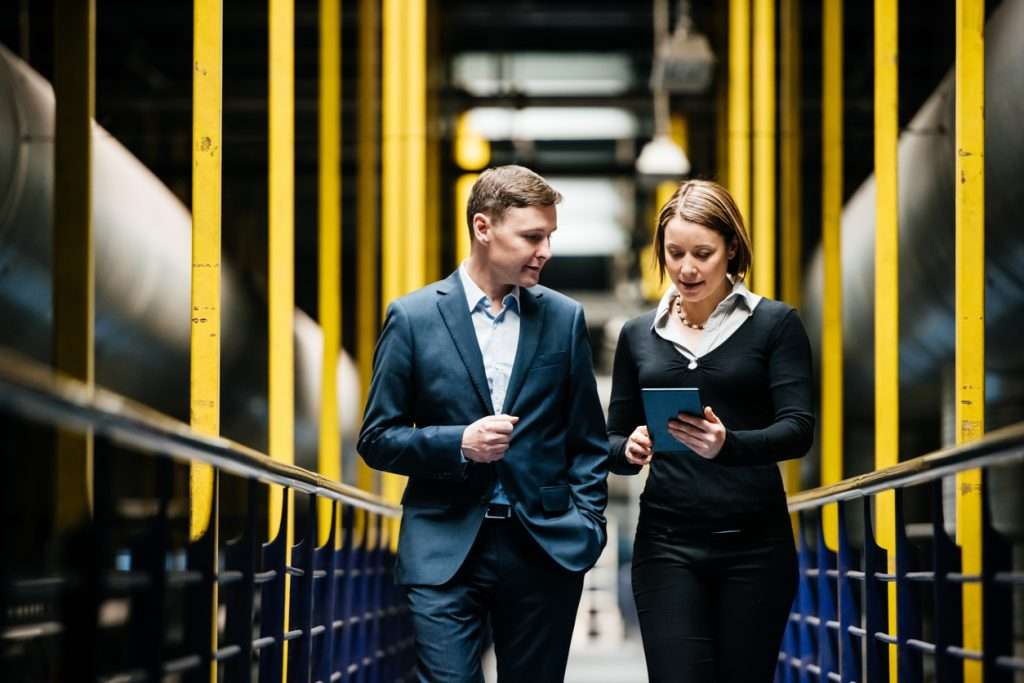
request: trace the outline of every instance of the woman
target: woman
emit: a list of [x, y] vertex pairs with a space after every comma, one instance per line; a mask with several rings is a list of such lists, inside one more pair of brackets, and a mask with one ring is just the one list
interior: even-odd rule
[[[714, 182], [695, 180], [683, 182], [659, 214], [655, 245], [660, 272], [673, 282], [655, 310], [628, 321], [621, 332], [615, 357], [609, 419], [611, 470], [629, 475], [651, 467], [641, 502], [632, 569], [633, 587], [651, 682], [771, 682], [797, 579], [796, 555], [778, 461], [803, 456], [811, 445], [814, 427], [810, 346], [800, 319], [790, 306], [751, 293], [742, 282], [751, 262], [750, 243], [736, 205], [725, 189]], [[693, 452], [665, 454], [653, 449], [640, 392], [645, 387], [697, 387], [704, 409], [702, 417], [680, 414], [667, 424], [668, 434]]]

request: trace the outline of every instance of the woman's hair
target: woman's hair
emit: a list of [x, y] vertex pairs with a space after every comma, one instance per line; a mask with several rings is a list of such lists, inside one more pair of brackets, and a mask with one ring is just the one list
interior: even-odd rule
[[723, 237], [727, 248], [734, 247], [736, 253], [729, 259], [727, 272], [735, 278], [743, 278], [751, 265], [751, 244], [741, 215], [732, 197], [726, 189], [713, 181], [703, 180], [683, 181], [665, 205], [660, 209], [655, 237], [654, 250], [660, 276], [664, 280], [666, 268], [665, 255], [665, 232], [667, 224], [676, 216], [687, 222], [695, 223], [718, 233]]

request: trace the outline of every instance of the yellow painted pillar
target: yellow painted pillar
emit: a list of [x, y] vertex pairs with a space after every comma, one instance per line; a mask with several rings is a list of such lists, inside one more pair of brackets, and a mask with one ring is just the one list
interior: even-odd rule
[[[357, 200], [357, 294], [356, 298], [357, 338], [357, 357], [361, 388], [361, 406], [365, 402], [372, 375], [372, 360], [379, 323], [377, 281], [379, 266], [378, 231], [378, 108], [379, 91], [378, 82], [379, 50], [379, 0], [360, 0], [358, 41], [359, 51], [357, 170], [358, 195]], [[377, 475], [361, 458], [357, 462], [356, 485], [366, 491], [377, 492]]]
[[[340, 0], [320, 0], [319, 51], [319, 200], [318, 204], [319, 242], [319, 273], [318, 316], [323, 335], [318, 471], [327, 478], [340, 481], [342, 476], [337, 377], [338, 358], [341, 348], [341, 155], [341, 29]], [[323, 545], [329, 537], [334, 502], [322, 497], [318, 502], [318, 545]]]
[[453, 226], [455, 233], [455, 267], [469, 257], [471, 242], [467, 214], [467, 205], [472, 186], [479, 177], [478, 171], [482, 170], [490, 163], [491, 157], [490, 141], [477, 132], [472, 126], [468, 111], [461, 113], [456, 120], [453, 153], [456, 164], [464, 171], [471, 171], [462, 175], [456, 180], [454, 188], [455, 192]]
[[[54, 79], [56, 105], [55, 116], [53, 248], [53, 364], [56, 371], [72, 377], [92, 388], [95, 374], [94, 347], [94, 246], [92, 212], [92, 145], [91, 128], [95, 105], [95, 0], [57, 0], [54, 10], [55, 32]], [[55, 524], [58, 531], [66, 531], [88, 521], [92, 513], [93, 495], [93, 432], [58, 430], [56, 453], [56, 508]]]
[[780, 91], [779, 95], [780, 137], [780, 259], [781, 265], [780, 280], [782, 300], [797, 308], [801, 306], [802, 274], [802, 178], [801, 49], [800, 0], [780, 0]]
[[[212, 436], [219, 435], [220, 400], [221, 274], [222, 141], [223, 61], [223, 0], [194, 0], [194, 28], [192, 158], [192, 244], [190, 378], [190, 425], [196, 432]], [[213, 565], [205, 569], [212, 574], [217, 572], [219, 544], [219, 490], [216, 472], [208, 465], [192, 464], [190, 474], [190, 537], [193, 542], [210, 533], [214, 542]], [[218, 638], [216, 614], [219, 600], [217, 583], [213, 581], [212, 590], [210, 628], [211, 653], [217, 651]], [[211, 659], [209, 674], [210, 683], [217, 681], [217, 661]]]
[[[783, 301], [799, 309], [801, 301], [802, 250], [801, 137], [802, 133], [801, 112], [800, 0], [782, 0], [780, 8], [780, 184], [780, 209], [781, 291]], [[785, 489], [790, 495], [800, 491], [800, 460], [787, 460], [781, 466]]]
[[[985, 429], [985, 294], [985, 170], [984, 166], [985, 126], [984, 0], [958, 0], [956, 4], [956, 173], [955, 206], [956, 228], [956, 432], [958, 445], [981, 438]], [[962, 572], [968, 575], [981, 575], [983, 568], [982, 549], [982, 470], [969, 470], [957, 476], [957, 537], [962, 549]], [[963, 645], [966, 650], [983, 651], [983, 586], [978, 582], [963, 585]], [[983, 662], [964, 660], [964, 683], [981, 683], [984, 673]]]
[[[822, 318], [821, 399], [822, 424], [821, 429], [821, 484], [826, 487], [843, 479], [843, 356], [841, 226], [843, 183], [843, 0], [824, 0], [823, 21], [822, 126], [823, 132], [822, 155], [822, 236], [824, 260], [824, 285]], [[838, 551], [838, 504], [831, 504], [824, 507], [823, 518], [826, 545], [833, 551]]]
[[728, 175], [729, 188], [743, 219], [749, 219], [750, 197], [750, 0], [729, 0], [729, 86], [728, 103], [729, 125], [729, 152]]
[[[405, 75], [402, 96], [403, 105], [401, 110], [403, 114], [401, 135], [403, 152], [402, 185], [405, 189], [406, 210], [399, 209], [396, 218], [401, 224], [405, 240], [404, 248], [409, 256], [403, 269], [404, 279], [401, 295], [427, 285], [426, 272], [427, 237], [426, 152], [427, 132], [426, 106], [427, 98], [426, 61], [427, 55], [426, 0], [406, 0], [402, 4], [404, 15], [399, 27], [402, 32], [402, 69]], [[385, 197], [385, 202], [398, 204], [398, 197]]]
[[[269, 307], [269, 456], [288, 465], [294, 462], [294, 140], [294, 0], [269, 0], [269, 251], [268, 255]], [[271, 537], [276, 534], [283, 506], [287, 504], [286, 545], [286, 563], [290, 564], [293, 539], [293, 495], [289, 489], [286, 501], [281, 487], [270, 485], [269, 521]], [[289, 629], [290, 576], [285, 576], [284, 631]], [[283, 662], [287, 662], [287, 643], [285, 643]]]
[[776, 262], [776, 231], [775, 210], [776, 146], [775, 21], [774, 0], [754, 0], [754, 98], [753, 171], [755, 191], [752, 221], [754, 290], [760, 295], [775, 299]]
[[[654, 239], [657, 226], [657, 218], [661, 208], [668, 202], [679, 187], [682, 179], [659, 182], [655, 189], [654, 206], [651, 219], [647, 221], [649, 228], [650, 243], [639, 254], [641, 277], [641, 289], [644, 299], [650, 301], [658, 301], [667, 287], [659, 275], [655, 252]], [[672, 140], [676, 144], [686, 153], [690, 152], [687, 120], [681, 113], [674, 113], [669, 118], [669, 134]]]
[[[874, 90], [875, 126], [876, 228], [875, 283], [875, 417], [876, 425], [875, 466], [879, 469], [897, 464], [899, 457], [899, 378], [898, 370], [899, 310], [898, 246], [899, 242], [897, 167], [898, 116], [898, 4], [895, 0], [875, 0], [875, 86]], [[876, 532], [879, 544], [888, 551], [888, 572], [895, 572], [895, 494], [891, 491], [877, 495]], [[889, 633], [896, 633], [896, 616], [895, 583], [889, 583]], [[889, 646], [890, 680], [894, 683], [898, 680], [896, 647]]]

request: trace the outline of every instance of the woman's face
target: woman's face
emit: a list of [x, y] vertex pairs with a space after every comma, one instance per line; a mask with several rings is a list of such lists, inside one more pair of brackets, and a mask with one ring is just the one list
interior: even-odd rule
[[735, 247], [726, 244], [722, 234], [703, 226], [683, 219], [677, 215], [666, 224], [664, 237], [666, 270], [683, 301], [687, 303], [697, 303], [720, 291], [727, 276], [729, 260], [735, 255]]

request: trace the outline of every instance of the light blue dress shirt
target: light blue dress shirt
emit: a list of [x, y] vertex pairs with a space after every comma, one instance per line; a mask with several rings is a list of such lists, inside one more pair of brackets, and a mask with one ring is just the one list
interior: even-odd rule
[[[503, 298], [501, 310], [496, 314], [490, 311], [491, 301], [469, 275], [464, 262], [459, 269], [459, 273], [483, 362], [492, 404], [496, 414], [503, 414], [504, 402], [518, 346], [520, 328], [519, 287], [513, 287], [512, 291]], [[496, 481], [491, 503], [510, 504], [500, 481]]]

